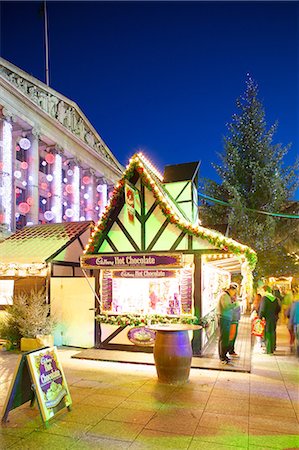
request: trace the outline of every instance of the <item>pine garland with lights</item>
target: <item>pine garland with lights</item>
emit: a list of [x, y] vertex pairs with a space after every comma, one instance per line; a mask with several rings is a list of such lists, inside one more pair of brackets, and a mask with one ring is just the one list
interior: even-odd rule
[[200, 325], [204, 328], [208, 327], [211, 322], [215, 320], [215, 313], [212, 313], [200, 319], [195, 316], [185, 315], [187, 316], [169, 316], [154, 314], [143, 315], [129, 314], [119, 315], [115, 315], [104, 313], [96, 316], [96, 320], [101, 323], [119, 326], [119, 327], [134, 326], [134, 327], [158, 324], [183, 324]]

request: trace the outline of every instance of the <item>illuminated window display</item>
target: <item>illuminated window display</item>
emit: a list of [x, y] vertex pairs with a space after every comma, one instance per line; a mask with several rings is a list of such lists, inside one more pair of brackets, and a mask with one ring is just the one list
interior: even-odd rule
[[150, 314], [173, 315], [192, 314], [192, 272], [189, 268], [180, 270], [105, 270], [102, 271], [102, 286], [101, 295], [103, 308], [103, 312], [108, 312], [114, 314]]
[[207, 264], [202, 264], [202, 309], [201, 313], [203, 317], [216, 308], [216, 305], [220, 292], [229, 284], [231, 276], [230, 272], [212, 267]]

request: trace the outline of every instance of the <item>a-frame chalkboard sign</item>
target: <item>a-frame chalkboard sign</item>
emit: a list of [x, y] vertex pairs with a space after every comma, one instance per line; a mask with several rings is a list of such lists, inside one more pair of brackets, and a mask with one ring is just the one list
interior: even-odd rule
[[7, 422], [9, 412], [25, 403], [30, 401], [30, 406], [34, 406], [34, 401], [37, 400], [38, 407], [43, 420], [47, 426], [50, 418], [54, 417], [56, 413], [66, 406], [70, 412], [72, 403], [69, 391], [63, 371], [58, 359], [56, 347], [43, 347], [43, 348], [24, 353], [19, 358], [4, 406], [1, 419], [2, 424]]

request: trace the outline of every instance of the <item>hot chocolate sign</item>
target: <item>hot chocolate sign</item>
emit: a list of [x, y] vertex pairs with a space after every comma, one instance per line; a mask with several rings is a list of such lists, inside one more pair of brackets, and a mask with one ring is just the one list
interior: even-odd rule
[[133, 267], [164, 267], [182, 267], [182, 254], [138, 254], [126, 255], [120, 254], [122, 255], [87, 255], [82, 257], [81, 260], [82, 266], [86, 268], [113, 269]]

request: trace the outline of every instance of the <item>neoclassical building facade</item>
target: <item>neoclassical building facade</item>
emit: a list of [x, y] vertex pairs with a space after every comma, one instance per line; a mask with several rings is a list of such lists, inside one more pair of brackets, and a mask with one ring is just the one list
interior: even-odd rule
[[123, 168], [77, 105], [73, 102], [4, 59], [0, 58], [0, 238], [27, 225], [71, 221], [97, 220], [105, 207], [110, 193], [123, 170]]

